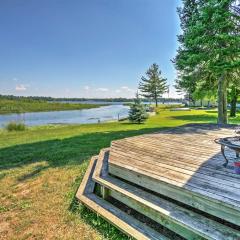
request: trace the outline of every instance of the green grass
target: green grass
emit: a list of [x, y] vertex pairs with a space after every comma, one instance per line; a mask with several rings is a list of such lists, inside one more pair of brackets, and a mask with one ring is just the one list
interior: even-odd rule
[[86, 109], [93, 108], [101, 106], [97, 104], [89, 104], [71, 103], [51, 102], [36, 100], [24, 99], [12, 100], [4, 99], [0, 99], [0, 114], [16, 113], [33, 112], [50, 111], [71, 110], [72, 110]]
[[[128, 238], [101, 218], [95, 214], [78, 204], [74, 196], [84, 174], [91, 156], [98, 154], [101, 148], [108, 147], [113, 139], [114, 140], [136, 135], [153, 132], [163, 129], [190, 123], [216, 122], [216, 111], [195, 110], [180, 112], [161, 110], [157, 115], [148, 119], [146, 123], [138, 125], [125, 122], [116, 122], [86, 125], [64, 125], [33, 127], [21, 132], [9, 132], [5, 130], [0, 130], [0, 197], [1, 201], [0, 208], [0, 239], [110, 239], [115, 240]], [[240, 123], [240, 117], [238, 114], [238, 118], [230, 119], [230, 123]]]

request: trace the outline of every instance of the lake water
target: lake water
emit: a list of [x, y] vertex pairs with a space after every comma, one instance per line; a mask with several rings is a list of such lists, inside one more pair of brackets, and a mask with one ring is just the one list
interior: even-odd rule
[[3, 126], [12, 121], [23, 121], [26, 125], [31, 126], [43, 125], [52, 124], [76, 124], [83, 123], [81, 124], [90, 123], [94, 123], [115, 120], [119, 118], [126, 118], [128, 115], [129, 107], [122, 105], [110, 105], [108, 106], [104, 106], [97, 108], [79, 110], [63, 111], [41, 112], [37, 112], [18, 114], [14, 114], [0, 115], [0, 127], [5, 127]]

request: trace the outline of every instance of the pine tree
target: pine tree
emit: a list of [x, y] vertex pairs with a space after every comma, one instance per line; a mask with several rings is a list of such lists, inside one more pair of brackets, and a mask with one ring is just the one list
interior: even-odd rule
[[212, 85], [208, 84], [211, 88], [217, 85], [218, 91], [218, 123], [220, 124], [227, 123], [227, 87], [232, 80], [234, 75], [240, 69], [240, 44], [239, 5], [237, 5], [238, 0], [207, 0], [209, 1], [197, 0], [197, 9], [194, 10], [184, 30], [184, 34], [180, 41], [181, 46], [175, 59], [177, 70], [181, 71], [184, 76], [192, 77], [194, 73], [197, 73], [199, 77], [195, 80], [201, 79], [205, 79], [205, 81], [214, 80]]
[[130, 107], [129, 116], [129, 121], [133, 123], [137, 123], [139, 124], [145, 122], [148, 117], [148, 114], [146, 113], [146, 109], [144, 105], [142, 103], [140, 98], [139, 97], [138, 92], [136, 95], [136, 99], [135, 97], [134, 102]]
[[158, 103], [158, 99], [162, 96], [162, 94], [166, 92], [168, 88], [166, 84], [167, 79], [162, 77], [161, 74], [161, 70], [160, 72], [159, 67], [155, 62], [154, 64], [150, 66], [146, 73], [146, 77], [143, 76], [141, 79], [142, 80], [139, 85], [139, 90], [141, 91], [141, 95], [146, 98], [148, 98], [154, 100], [157, 108]]
[[199, 77], [199, 73], [192, 71], [192, 69], [181, 65], [180, 62], [186, 52], [186, 48], [184, 43], [185, 37], [186, 34], [190, 24], [193, 23], [193, 16], [198, 14], [198, 6], [199, 0], [182, 0], [183, 6], [178, 8], [177, 9], [178, 14], [180, 19], [180, 25], [182, 30], [182, 34], [178, 36], [178, 40], [180, 44], [180, 46], [177, 52], [177, 55], [173, 61], [175, 64], [178, 71], [178, 74], [176, 82], [175, 87], [179, 93], [184, 93], [187, 97], [190, 103], [192, 101], [195, 106], [195, 100], [193, 96], [196, 89], [197, 80]]

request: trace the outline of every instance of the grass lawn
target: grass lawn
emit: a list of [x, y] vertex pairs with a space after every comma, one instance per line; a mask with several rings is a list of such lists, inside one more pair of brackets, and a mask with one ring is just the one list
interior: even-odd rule
[[[116, 229], [94, 214], [85, 208], [78, 205], [74, 197], [76, 191], [81, 181], [91, 156], [99, 153], [100, 149], [109, 146], [112, 140], [145, 133], [153, 132], [164, 128], [177, 126], [193, 122], [216, 122], [216, 112], [212, 111], [198, 110], [179, 112], [173, 112], [166, 110], [162, 110], [159, 114], [149, 119], [146, 123], [141, 125], [131, 124], [124, 122], [116, 123], [118, 122], [87, 125], [78, 125], [34, 127], [22, 132], [8, 132], [4, 130], [0, 130], [0, 239], [86, 239], [90, 240], [94, 239], [129, 239]], [[229, 121], [232, 123], [240, 123], [240, 114], [238, 117]]]
[[0, 114], [16, 113], [33, 112], [51, 111], [72, 110], [86, 109], [93, 108], [101, 106], [97, 104], [89, 104], [71, 103], [51, 102], [35, 100], [25, 99], [12, 100], [4, 99], [0, 99]]

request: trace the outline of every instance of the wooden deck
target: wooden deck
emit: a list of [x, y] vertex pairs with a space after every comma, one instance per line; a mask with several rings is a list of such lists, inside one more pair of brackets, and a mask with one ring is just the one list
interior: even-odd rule
[[[168, 191], [167, 195], [179, 201], [201, 209], [199, 210], [209, 211], [218, 217], [224, 216], [229, 213], [228, 220], [240, 226], [240, 175], [235, 174], [233, 170], [233, 161], [230, 162], [227, 168], [223, 167], [224, 160], [220, 150], [220, 146], [215, 143], [213, 139], [226, 136], [233, 136], [234, 132], [233, 128], [219, 128], [215, 125], [190, 125], [186, 127], [180, 127], [167, 131], [123, 139], [118, 141], [112, 142], [109, 160], [109, 172], [115, 175], [150, 189], [164, 195]], [[235, 156], [230, 150], [226, 154], [233, 160]], [[170, 188], [165, 190], [167, 183]], [[161, 184], [166, 183], [164, 188]], [[121, 171], [124, 167], [124, 172]], [[188, 198], [187, 194], [190, 194]]]
[[[216, 125], [207, 124], [199, 125], [190, 124], [186, 126], [171, 129], [152, 134], [149, 134], [113, 141], [110, 148], [101, 151], [96, 162], [96, 167], [92, 168], [91, 187], [91, 196], [97, 199], [101, 197], [105, 204], [105, 208], [112, 209], [107, 202], [109, 196], [117, 200], [174, 232], [185, 239], [229, 239], [240, 240], [240, 175], [235, 174], [233, 168], [234, 153], [230, 149], [226, 152], [230, 161], [227, 168], [223, 167], [224, 159], [220, 151], [220, 147], [213, 140], [220, 137], [235, 136], [234, 127], [229, 127], [220, 128]], [[149, 228], [143, 232], [131, 225], [131, 221], [125, 215], [125, 223], [128, 229], [134, 229], [124, 232], [138, 239], [163, 239], [166, 237]], [[81, 192], [76, 196], [89, 207], [98, 212], [101, 208], [88, 205], [87, 195], [84, 195], [85, 188], [82, 183]], [[120, 222], [107, 218], [110, 222], [122, 229], [124, 221], [120, 219]], [[101, 193], [97, 198], [93, 190], [95, 184], [101, 187]], [[138, 236], [146, 234], [144, 238]], [[150, 237], [153, 233], [154, 237]]]

